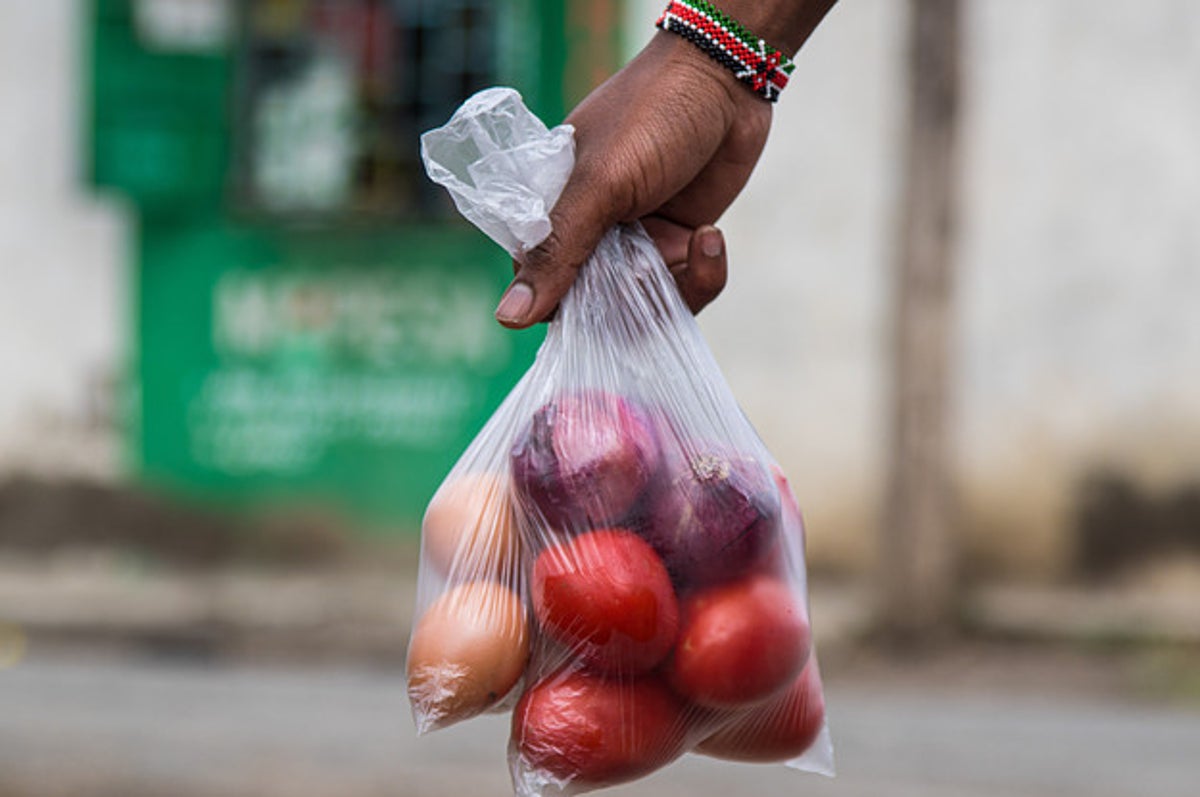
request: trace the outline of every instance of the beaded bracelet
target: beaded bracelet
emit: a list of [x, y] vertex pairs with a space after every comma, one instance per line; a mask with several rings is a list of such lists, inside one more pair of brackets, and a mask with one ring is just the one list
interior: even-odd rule
[[775, 102], [794, 69], [794, 64], [786, 55], [746, 29], [740, 24], [705, 0], [672, 0], [656, 22], [656, 27], [681, 36], [691, 42], [719, 63], [732, 71], [737, 79], [749, 85], [754, 92], [770, 102]]

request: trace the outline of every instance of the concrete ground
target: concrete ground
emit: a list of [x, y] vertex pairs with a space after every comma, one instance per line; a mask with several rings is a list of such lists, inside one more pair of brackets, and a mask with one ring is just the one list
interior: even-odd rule
[[[218, 666], [124, 658], [29, 657], [0, 672], [0, 795], [7, 797], [439, 797], [510, 794], [505, 758], [507, 723], [503, 717], [485, 717], [419, 739], [413, 730], [398, 669], [349, 666], [326, 668]], [[1161, 701], [1132, 700], [1087, 685], [1089, 675], [1073, 685], [1069, 667], [1048, 660], [1039, 681], [1026, 654], [1009, 677], [992, 678], [989, 687], [970, 680], [971, 662], [935, 662], [900, 668], [849, 663], [848, 674], [830, 677], [827, 699], [840, 774], [834, 781], [773, 766], [734, 765], [691, 756], [642, 781], [605, 792], [626, 797], [726, 797], [733, 794], [922, 797], [1193, 797], [1200, 780], [1200, 709], [1174, 707]]]
[[[0, 557], [0, 797], [445, 797], [511, 794], [505, 759], [506, 719], [491, 716], [418, 739], [412, 727], [401, 672], [415, 592], [413, 559], [374, 567], [303, 571], [224, 569], [171, 572], [104, 555], [37, 560]], [[811, 600], [840, 775], [833, 781], [772, 766], [745, 766], [689, 757], [642, 781], [605, 792], [626, 797], [714, 797], [734, 794], [941, 797], [1192, 797], [1200, 786], [1200, 624], [1195, 590], [1120, 591], [1005, 587], [973, 590], [965, 607], [975, 634], [948, 647], [900, 658], [875, 653], [858, 640], [869, 615], [867, 593], [853, 585], [813, 582]]]

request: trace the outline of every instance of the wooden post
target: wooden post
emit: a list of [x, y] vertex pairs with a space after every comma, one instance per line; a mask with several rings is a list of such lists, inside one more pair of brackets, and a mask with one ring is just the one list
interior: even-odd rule
[[916, 643], [940, 636], [951, 629], [956, 591], [952, 428], [951, 365], [953, 329], [953, 262], [957, 230], [961, 9], [961, 0], [910, 0], [907, 130], [896, 268], [893, 289], [890, 443], [887, 490], [881, 526], [880, 619], [886, 636], [898, 642]]

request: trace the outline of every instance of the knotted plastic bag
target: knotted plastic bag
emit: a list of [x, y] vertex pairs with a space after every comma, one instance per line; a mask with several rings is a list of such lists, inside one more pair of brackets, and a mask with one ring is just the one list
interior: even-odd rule
[[[418, 730], [425, 733], [490, 711], [512, 711], [509, 758], [514, 790], [519, 797], [578, 793], [639, 778], [690, 752], [740, 761], [778, 761], [832, 775], [832, 755], [808, 612], [802, 516], [786, 478], [739, 408], [653, 242], [636, 223], [608, 231], [563, 300], [533, 364], [447, 475], [424, 515], [417, 609], [407, 662], [409, 696]], [[573, 131], [566, 125], [548, 131], [511, 89], [489, 89], [468, 100], [446, 125], [424, 135], [421, 149], [430, 177], [447, 188], [462, 213], [517, 258], [550, 232], [549, 212], [573, 168]]]

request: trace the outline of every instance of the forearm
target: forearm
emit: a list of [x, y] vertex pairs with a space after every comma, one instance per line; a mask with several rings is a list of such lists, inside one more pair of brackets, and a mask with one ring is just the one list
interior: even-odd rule
[[714, 5], [751, 31], [790, 56], [796, 53], [838, 0], [708, 0]]

